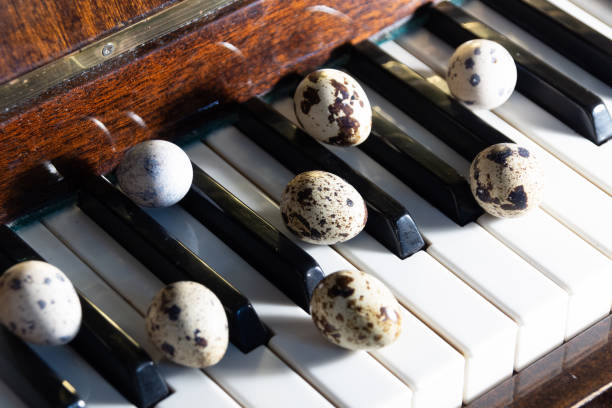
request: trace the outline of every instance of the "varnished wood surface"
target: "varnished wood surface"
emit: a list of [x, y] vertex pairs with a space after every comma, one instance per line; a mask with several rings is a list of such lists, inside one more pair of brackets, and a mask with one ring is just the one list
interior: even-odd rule
[[180, 0], [89, 0], [85, 1], [57, 0], [0, 0], [0, 84], [82, 47], [88, 43], [135, 22]]
[[51, 193], [43, 178], [45, 164], [50, 161], [68, 177], [91, 173], [99, 174], [108, 172], [117, 164], [124, 150], [142, 140], [155, 137], [189, 115], [210, 104], [244, 100], [269, 89], [283, 76], [291, 72], [311, 69], [326, 59], [334, 48], [348, 41], [360, 41], [411, 13], [424, 0], [332, 0], [323, 3], [319, 0], [245, 0], [211, 21], [202, 21], [175, 34], [111, 61], [96, 70], [64, 83], [36, 100], [9, 112], [0, 112], [0, 213], [0, 222], [6, 222], [40, 205]]
[[582, 407], [589, 408], [612, 407], [607, 403], [612, 402], [612, 388], [601, 395], [593, 394], [612, 383], [612, 314], [607, 317], [502, 383], [466, 407], [467, 408], [557, 408]]

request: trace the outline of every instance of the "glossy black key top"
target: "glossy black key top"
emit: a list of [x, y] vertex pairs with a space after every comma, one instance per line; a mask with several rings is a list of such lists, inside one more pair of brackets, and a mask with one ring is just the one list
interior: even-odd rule
[[417, 227], [406, 209], [398, 202], [353, 169], [326, 148], [307, 135], [290, 121], [262, 100], [254, 97], [241, 106], [237, 127], [294, 173], [299, 173], [312, 170], [324, 170], [343, 178], [359, 192], [367, 203], [368, 211], [368, 219], [365, 230], [382, 244], [402, 259], [409, 256], [423, 248], [424, 241]]
[[183, 244], [169, 235], [166, 230], [103, 177], [90, 179], [85, 189], [79, 192], [78, 206], [118, 242], [162, 281], [167, 284], [185, 280], [197, 281], [215, 293], [223, 305], [228, 318], [230, 339], [240, 350], [246, 353], [267, 342], [270, 336], [269, 332], [260, 320], [249, 300]]
[[[138, 407], [151, 407], [169, 394], [169, 390], [155, 364], [137, 342], [126, 333], [114, 322], [87, 298], [79, 292], [79, 298], [83, 313], [81, 326], [77, 335], [69, 344], [111, 384], [127, 399]], [[0, 240], [1, 250], [16, 263], [28, 260], [44, 260], [41, 256], [8, 227], [2, 226], [0, 230]]]
[[31, 349], [20, 339], [15, 336], [3, 327], [0, 327], [0, 372], [2, 381], [26, 404], [31, 407], [50, 408], [77, 408], [86, 407], [85, 402], [81, 399], [72, 385], [66, 380], [61, 378]]
[[358, 147], [364, 151], [433, 205], [461, 226], [476, 220], [484, 212], [473, 198], [467, 181], [452, 168], [420, 143], [405, 133], [389, 120], [385, 118], [378, 107], [373, 107], [373, 114], [372, 131], [368, 139]]
[[468, 160], [471, 161], [481, 151], [492, 144], [512, 142], [507, 137], [489, 125], [463, 105], [426, 80], [416, 72], [392, 57], [371, 41], [365, 41], [347, 49], [350, 58], [346, 65], [347, 69], [427, 129]]
[[315, 286], [325, 277], [320, 267], [310, 255], [247, 206], [198, 167], [194, 165], [194, 176], [192, 188], [180, 203], [184, 208], [282, 291], [293, 301], [309, 313], [311, 296]]
[[436, 35], [455, 47], [466, 41], [476, 38], [488, 39], [497, 42], [506, 48], [515, 60], [518, 74], [517, 83], [517, 90], [538, 104], [581, 135], [599, 146], [612, 137], [612, 118], [601, 98], [539, 59], [506, 37], [500, 34], [474, 17], [449, 2], [442, 2], [428, 10], [428, 18], [424, 26]]
[[481, 1], [533, 35], [555, 50], [603, 81], [612, 87], [612, 40], [592, 28], [553, 4], [545, 0], [479, 0]]

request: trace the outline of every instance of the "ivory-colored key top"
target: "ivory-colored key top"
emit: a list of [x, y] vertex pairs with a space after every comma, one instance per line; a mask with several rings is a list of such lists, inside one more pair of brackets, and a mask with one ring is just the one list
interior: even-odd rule
[[342, 149], [328, 147], [335, 153], [405, 205], [414, 216], [426, 240], [433, 244], [426, 250], [519, 324], [518, 343], [515, 358], [515, 368], [520, 369], [562, 342], [565, 331], [565, 321], [568, 297], [564, 291], [477, 225], [472, 223], [463, 227], [459, 227], [358, 149]]
[[[409, 313], [404, 313], [404, 321], [403, 334], [392, 346], [370, 353], [410, 386], [413, 391], [413, 407], [437, 407], [454, 406], [460, 404], [463, 386], [464, 360], [461, 356], [421, 322]], [[203, 168], [229, 190], [282, 232], [291, 238], [315, 259], [327, 273], [341, 269], [355, 268], [335, 251], [328, 247], [308, 244], [296, 239], [286, 230], [277, 205], [207, 147], [201, 144], [196, 144], [186, 149], [192, 161]], [[285, 184], [294, 176], [271, 158], [265, 161], [265, 165], [260, 166], [258, 174], [268, 174], [268, 171], [274, 169], [275, 179], [274, 196], [279, 195]], [[216, 133], [220, 138], [229, 137], [233, 134], [241, 134], [234, 128], [227, 128]], [[395, 255], [385, 250], [386, 254], [400, 260]], [[259, 150], [252, 150], [253, 154], [265, 152]], [[273, 169], [265, 169], [268, 165]], [[512, 344], [511, 353], [515, 349]]]
[[[570, 297], [565, 337], [569, 338], [608, 313], [612, 304], [612, 293], [605, 288], [612, 287], [612, 261], [538, 208], [530, 215], [513, 219], [503, 220], [486, 215], [477, 220], [480, 224], [565, 290]], [[570, 228], [590, 241], [604, 253], [612, 254], [612, 218], [598, 215], [612, 213], [612, 199], [540, 148], [515, 129], [490, 112], [475, 111], [481, 118], [537, 155], [544, 166], [546, 175], [543, 208]], [[397, 59], [422, 73], [443, 90], [447, 90], [442, 79], [437, 77], [417, 60], [393, 43], [388, 43], [383, 47]], [[402, 113], [395, 111], [392, 116], [403, 126], [412, 124], [412, 120]], [[466, 177], [469, 164], [465, 160], [463, 164], [451, 164]], [[378, 95], [369, 93], [372, 100], [386, 107], [387, 103]], [[431, 145], [432, 150], [436, 153], [436, 145]], [[412, 129], [418, 133], [419, 129]]]
[[[45, 219], [45, 223], [80, 257], [111, 285], [125, 297], [132, 300], [134, 307], [144, 316], [150, 300], [164, 285], [149, 271], [77, 207], [71, 207]], [[230, 394], [233, 399], [246, 406], [274, 406], [282, 403], [287, 396], [283, 392], [290, 393], [305, 406], [324, 406], [328, 403], [318, 393], [266, 347], [259, 347], [246, 355], [230, 344], [224, 358], [217, 365], [204, 369], [208, 374]], [[189, 388], [197, 386], [198, 381], [217, 386], [201, 371], [185, 367], [173, 370], [169, 368], [165, 369], [172, 374], [172, 378], [167, 378], [170, 386], [184, 391], [185, 397], [180, 401], [189, 401], [187, 395], [196, 395], [195, 391]], [[196, 404], [195, 400], [191, 400], [191, 405]], [[173, 364], [163, 362], [169, 367]], [[103, 257], [98, 255], [104, 253]]]
[[[181, 208], [173, 207], [147, 211], [151, 215], [196, 254], [209, 262], [214, 269], [245, 294], [249, 298], [263, 320], [270, 328], [274, 334], [268, 344], [271, 349], [280, 356], [295, 370], [305, 378], [327, 398], [335, 404], [345, 406], [405, 406], [411, 404], [412, 392], [408, 387], [367, 353], [356, 353], [341, 349], [324, 339], [315, 327], [309, 315], [290, 300], [202, 225]], [[353, 384], [348, 389], [345, 384]]]

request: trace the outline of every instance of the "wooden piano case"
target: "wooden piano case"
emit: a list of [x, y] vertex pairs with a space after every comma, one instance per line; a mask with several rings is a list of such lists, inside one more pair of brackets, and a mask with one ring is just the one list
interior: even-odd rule
[[[82, 175], [107, 173], [115, 166], [125, 149], [148, 138], [177, 138], [182, 130], [207, 118], [216, 107], [233, 102], [241, 102], [270, 89], [286, 74], [306, 72], [325, 61], [334, 49], [347, 42], [356, 43], [409, 16], [426, 0], [282, 0], [90, 0], [82, 2], [68, 2], [64, 0], [0, 0], [0, 194], [0, 221], [5, 223], [43, 207], [64, 191], [77, 185]], [[612, 315], [597, 324], [473, 402], [470, 407], [527, 407], [612, 406], [611, 392], [604, 392], [612, 375]], [[174, 14], [182, 18], [164, 26], [164, 16]], [[70, 182], [57, 184], [57, 171]], [[147, 30], [155, 31], [157, 26], [158, 34], [147, 37]], [[138, 25], [140, 34], [129, 32]]]

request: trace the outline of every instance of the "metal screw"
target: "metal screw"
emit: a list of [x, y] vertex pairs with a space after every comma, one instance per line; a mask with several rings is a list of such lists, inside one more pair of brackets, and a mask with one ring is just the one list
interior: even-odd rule
[[106, 57], [107, 56], [111, 54], [114, 50], [115, 46], [113, 45], [115, 44], [109, 43], [102, 48], [102, 55]]

